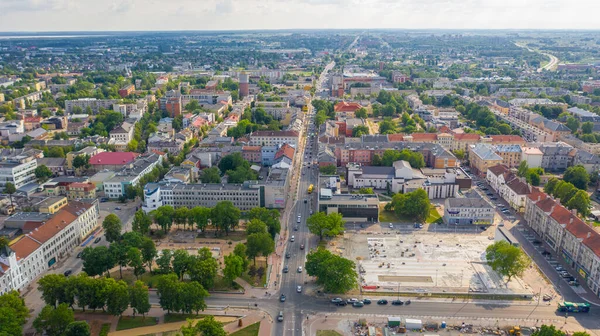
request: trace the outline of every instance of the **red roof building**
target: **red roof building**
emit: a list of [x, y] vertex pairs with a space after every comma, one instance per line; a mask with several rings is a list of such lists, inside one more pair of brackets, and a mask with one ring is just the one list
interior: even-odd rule
[[91, 157], [89, 162], [93, 170], [99, 171], [104, 169], [115, 170], [121, 168], [125, 165], [130, 163], [134, 161], [139, 155], [138, 153], [128, 152], [103, 152], [95, 155]]
[[359, 103], [351, 102], [338, 102], [334, 107], [334, 112], [355, 112], [362, 107]]

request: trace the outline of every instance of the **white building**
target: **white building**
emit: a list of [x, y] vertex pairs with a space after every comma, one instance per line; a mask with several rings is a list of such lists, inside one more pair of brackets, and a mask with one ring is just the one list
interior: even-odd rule
[[250, 134], [250, 146], [270, 146], [288, 144], [295, 148], [297, 148], [299, 133], [295, 131], [258, 131]]
[[105, 196], [111, 199], [117, 199], [125, 194], [126, 187], [129, 185], [136, 186], [141, 178], [152, 171], [158, 164], [162, 164], [162, 156], [154, 153], [150, 153], [139, 157], [129, 164], [125, 166], [112, 177], [104, 182], [103, 184]]
[[504, 165], [499, 165], [488, 168], [486, 178], [491, 187], [514, 209], [519, 212], [525, 212], [525, 204], [527, 196], [532, 192], [531, 187], [524, 179], [517, 176], [513, 173]]
[[69, 114], [73, 113], [73, 108], [77, 107], [81, 108], [84, 113], [88, 107], [89, 107], [95, 115], [100, 111], [100, 108], [107, 109], [113, 109], [113, 104], [120, 102], [116, 99], [107, 99], [85, 98], [81, 98], [76, 100], [65, 100], [65, 113]]
[[35, 170], [37, 167], [37, 154], [36, 150], [20, 149], [4, 149], [0, 151], [0, 189], [4, 189], [7, 183], [12, 183], [17, 189], [25, 185], [36, 181]]
[[494, 221], [495, 212], [493, 208], [486, 200], [479, 198], [447, 198], [445, 201], [444, 213], [443, 220], [445, 224], [460, 225], [492, 225]]
[[527, 162], [529, 168], [538, 168], [542, 166], [542, 162], [543, 154], [539, 148], [533, 147], [522, 147], [522, 160], [526, 162]]

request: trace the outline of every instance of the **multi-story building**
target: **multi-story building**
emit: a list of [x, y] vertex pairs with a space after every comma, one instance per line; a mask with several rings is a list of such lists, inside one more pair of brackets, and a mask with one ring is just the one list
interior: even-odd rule
[[38, 212], [42, 213], [46, 213], [53, 214], [57, 212], [61, 209], [66, 206], [68, 202], [66, 197], [62, 196], [53, 196], [45, 199], [40, 202], [36, 205]]
[[91, 170], [96, 171], [101, 171], [105, 169], [112, 170], [119, 170], [124, 166], [134, 161], [139, 155], [138, 153], [128, 152], [101, 152], [91, 157], [89, 162], [91, 166]]
[[540, 151], [543, 153], [542, 162], [542, 168], [547, 171], [562, 171], [569, 167], [572, 163], [574, 148], [571, 146], [563, 142], [547, 142], [549, 143], [544, 143], [539, 146]]
[[96, 187], [93, 183], [89, 182], [87, 183], [73, 183], [66, 186], [67, 197], [69, 200], [82, 199], [96, 199]]
[[36, 181], [35, 170], [37, 167], [37, 163], [36, 158], [41, 157], [38, 150], [32, 149], [2, 149], [0, 152], [0, 189], [4, 189], [7, 183], [12, 183], [17, 189], [25, 185]]
[[127, 97], [129, 95], [135, 91], [135, 86], [132, 84], [128, 84], [126, 85], [120, 89], [119, 88], [118, 94], [123, 98]]
[[525, 199], [531, 192], [531, 186], [527, 183], [525, 179], [517, 176], [505, 165], [498, 165], [489, 168], [486, 175], [486, 179], [490, 185], [498, 194], [502, 198], [514, 209], [519, 212], [523, 212], [525, 209]]
[[563, 206], [556, 200], [534, 187], [533, 192], [527, 197], [524, 218], [526, 223], [549, 247], [553, 251], [564, 260], [572, 272], [570, 272], [585, 282], [594, 294], [600, 296], [600, 234]]
[[89, 203], [73, 202], [75, 203], [63, 208], [36, 228], [9, 247], [0, 251], [0, 294], [12, 290], [20, 290], [24, 288], [34, 280], [45, 273], [55, 263], [65, 258], [81, 243], [83, 238], [93, 231], [98, 225], [98, 213], [97, 203]]
[[445, 224], [452, 225], [493, 225], [495, 213], [494, 209], [486, 200], [479, 198], [447, 198], [445, 201], [443, 220]]
[[86, 155], [90, 157], [90, 158], [94, 156], [99, 153], [103, 152], [106, 150], [93, 146], [89, 146], [77, 151], [73, 151], [66, 154], [66, 162], [65, 160], [67, 173], [71, 174], [74, 172], [73, 161], [77, 156], [84, 156]]
[[113, 109], [113, 104], [118, 103], [120, 100], [112, 99], [107, 99], [85, 98], [81, 98], [76, 100], [65, 100], [65, 111], [68, 115], [74, 113], [74, 107], [79, 107], [84, 113], [88, 107], [89, 107], [94, 114], [97, 114], [101, 109]]
[[573, 107], [566, 110], [571, 114], [577, 119], [582, 122], [590, 122], [599, 123], [600, 121], [600, 116], [596, 114], [586, 110], [577, 107]]
[[299, 133], [295, 131], [258, 131], [250, 134], [250, 146], [265, 146], [282, 145], [287, 143], [295, 148], [297, 148]]
[[582, 88], [583, 92], [590, 93], [594, 93], [594, 90], [599, 89], [600, 89], [600, 80], [594, 80], [592, 81], [584, 81], [582, 84]]
[[129, 164], [122, 165], [122, 169], [118, 170], [115, 175], [107, 180], [103, 183], [105, 196], [111, 199], [117, 199], [122, 196], [125, 196], [125, 193], [127, 186], [137, 186], [141, 178], [152, 171], [158, 164], [162, 164], [163, 156], [154, 153], [150, 153], [139, 157]]
[[244, 159], [252, 163], [261, 163], [262, 159], [261, 151], [262, 147], [260, 146], [244, 146], [242, 149], [242, 155]]
[[37, 162], [37, 166], [42, 166], [42, 165], [46, 166], [52, 173], [54, 177], [55, 176], [65, 175], [66, 168], [65, 167], [66, 159], [64, 158], [48, 158], [44, 157], [46, 158], [40, 158], [36, 159]]
[[552, 136], [552, 141], [558, 141], [562, 135], [563, 136], [571, 134], [571, 130], [568, 127], [561, 123], [539, 116], [539, 117], [530, 120], [530, 124], [544, 131]]
[[126, 146], [133, 139], [134, 127], [134, 123], [124, 122], [120, 125], [111, 130], [109, 134], [110, 138], [114, 140], [115, 144], [120, 144]]
[[522, 150], [520, 145], [494, 145], [495, 153], [499, 155], [502, 159], [502, 163], [511, 168], [519, 166], [522, 159]]
[[495, 166], [502, 163], [503, 160], [502, 157], [496, 154], [494, 147], [490, 145], [480, 143], [470, 147], [469, 156], [470, 166], [474, 173], [484, 177], [490, 167]]
[[153, 141], [148, 143], [147, 148], [148, 151], [154, 151], [167, 152], [176, 155], [182, 150], [184, 146], [184, 142], [180, 141]]

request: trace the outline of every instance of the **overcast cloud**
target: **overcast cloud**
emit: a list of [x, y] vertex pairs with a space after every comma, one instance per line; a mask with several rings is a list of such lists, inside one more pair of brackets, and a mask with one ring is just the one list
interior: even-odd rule
[[321, 28], [410, 28], [414, 29], [431, 28], [482, 29], [600, 29], [600, 0], [446, 0], [160, 0], [0, 0], [0, 31], [159, 30], [211, 30]]

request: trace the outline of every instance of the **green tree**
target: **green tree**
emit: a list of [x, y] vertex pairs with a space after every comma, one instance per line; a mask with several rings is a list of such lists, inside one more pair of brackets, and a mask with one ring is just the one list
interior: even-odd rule
[[170, 231], [173, 221], [175, 210], [171, 205], [167, 205], [165, 206], [161, 206], [155, 210], [151, 214], [155, 222], [160, 226], [164, 233]]
[[355, 137], [360, 137], [363, 135], [368, 135], [369, 133], [369, 129], [367, 126], [359, 125], [357, 126], [355, 126], [352, 130], [352, 136]]
[[146, 237], [142, 241], [142, 243], [140, 247], [143, 262], [147, 264], [149, 272], [152, 272], [152, 264], [157, 255], [157, 250], [154, 241], [152, 241], [152, 239]]
[[568, 117], [566, 121], [566, 126], [574, 133], [577, 131], [580, 125], [580, 123], [578, 120], [571, 116], [572, 117]]
[[188, 208], [184, 206], [185, 207], [179, 207], [175, 209], [174, 215], [173, 219], [175, 223], [179, 225], [183, 224], [185, 230], [188, 218], [189, 210]]
[[132, 229], [136, 232], [138, 232], [143, 235], [147, 235], [150, 231], [150, 227], [152, 223], [152, 221], [151, 217], [142, 210], [139, 210], [135, 213], [134, 218], [132, 224]]
[[179, 297], [181, 301], [181, 307], [183, 312], [187, 314], [194, 312], [197, 314], [202, 311], [207, 307], [204, 299], [210, 295], [201, 284], [196, 281], [192, 281], [187, 283], [183, 283], [180, 290]]
[[215, 167], [211, 167], [203, 170], [200, 178], [202, 183], [221, 183], [221, 177], [220, 173], [219, 168]]
[[536, 172], [530, 172], [528, 178], [528, 179], [532, 186], [539, 186], [540, 184], [540, 175]]
[[232, 253], [224, 257], [224, 262], [225, 266], [223, 270], [223, 274], [226, 281], [230, 283], [238, 277], [242, 275], [244, 271], [244, 260], [239, 256]]
[[572, 209], [576, 209], [578, 213], [584, 216], [588, 216], [590, 212], [589, 207], [591, 203], [590, 198], [587, 192], [583, 190], [578, 190], [570, 200], [566, 203], [567, 208]]
[[330, 165], [323, 166], [319, 168], [320, 173], [326, 175], [336, 175], [337, 173], [337, 169], [335, 165], [330, 164]]
[[209, 208], [197, 206], [191, 209], [189, 213], [190, 218], [189, 221], [195, 224], [197, 229], [203, 231], [208, 225], [209, 221], [211, 217], [211, 209]]
[[[552, 325], [542, 325], [539, 329], [532, 333], [532, 336], [565, 336], [566, 334], [560, 330], [558, 330]], [[574, 333], [573, 336], [575, 336]]]
[[369, 188], [363, 187], [358, 190], [358, 194], [374, 194], [373, 188]]
[[519, 247], [514, 246], [505, 241], [499, 241], [486, 248], [486, 257], [488, 265], [499, 274], [504, 277], [508, 277], [507, 283], [509, 282], [513, 276], [521, 276], [523, 273], [529, 266], [531, 262], [530, 260]]
[[320, 248], [307, 254], [306, 270], [309, 275], [317, 278], [317, 284], [322, 285], [325, 292], [334, 293], [344, 293], [357, 287], [357, 279], [356, 266], [351, 260], [338, 256], [323, 248]]
[[33, 326], [37, 332], [44, 333], [49, 336], [62, 336], [64, 335], [69, 324], [74, 322], [74, 315], [73, 311], [69, 309], [68, 305], [64, 304], [60, 304], [55, 308], [50, 305], [46, 305], [35, 320], [34, 319]]
[[217, 231], [221, 231], [227, 234], [237, 226], [238, 226], [241, 213], [239, 209], [233, 205], [232, 201], [222, 201], [217, 203], [211, 212], [211, 220]]
[[162, 250], [160, 255], [156, 260], [157, 265], [158, 269], [157, 272], [160, 274], [168, 274], [172, 272], [172, 268], [171, 264], [173, 257], [173, 253], [172, 251], [168, 249], [163, 249], [165, 250]]
[[90, 336], [91, 334], [90, 328], [87, 322], [85, 321], [75, 321], [70, 323], [67, 327], [65, 332], [65, 336]]
[[391, 204], [397, 215], [414, 219], [421, 222], [426, 220], [431, 210], [431, 204], [427, 193], [422, 189], [416, 189], [418, 190], [404, 194], [397, 194], [393, 196]]
[[453, 152], [457, 159], [462, 160], [464, 160], [466, 156], [465, 153], [465, 151], [461, 149], [458, 149], [454, 151]]
[[149, 296], [148, 287], [143, 282], [138, 280], [134, 284], [133, 286], [129, 288], [129, 297], [130, 305], [133, 310], [133, 315], [140, 314], [145, 317], [145, 314], [148, 313], [151, 307], [149, 300]]
[[127, 251], [127, 255], [128, 265], [129, 267], [133, 268], [134, 274], [137, 278], [145, 272], [144, 263], [142, 259], [142, 255], [138, 247], [130, 247]]
[[23, 325], [29, 316], [29, 312], [23, 299], [19, 295], [18, 291], [11, 291], [0, 296], [0, 335], [14, 336], [23, 335]]
[[367, 117], [367, 111], [364, 107], [360, 107], [355, 113], [355, 117], [357, 118], [366, 119]]
[[544, 187], [544, 192], [548, 194], [553, 195], [554, 193], [554, 191], [557, 185], [560, 180], [556, 178], [552, 177], [554, 178], [550, 178]]
[[117, 215], [113, 214], [109, 214], [104, 220], [102, 224], [103, 229], [105, 233], [106, 240], [109, 242], [113, 242], [119, 240], [121, 236], [122, 225], [120, 219]]
[[162, 309], [167, 311], [168, 313], [172, 312], [177, 312], [181, 310], [181, 299], [180, 301], [181, 289], [183, 283], [179, 281], [177, 274], [168, 274], [159, 277], [157, 285], [157, 292], [159, 299], [159, 303]]
[[112, 243], [108, 249], [111, 255], [111, 257], [115, 264], [119, 266], [120, 279], [122, 279], [122, 268], [127, 266], [129, 261], [127, 253], [128, 251], [128, 246], [124, 244], [116, 243]]
[[49, 178], [53, 176], [53, 174], [51, 170], [45, 165], [40, 165], [36, 167], [35, 171], [35, 175], [39, 182], [42, 183], [46, 182]]
[[591, 134], [593, 131], [594, 124], [591, 122], [584, 122], [581, 126], [582, 133], [585, 134]]
[[266, 257], [275, 251], [275, 244], [271, 236], [266, 232], [261, 233], [254, 233], [248, 236], [246, 244], [247, 248], [246, 254], [247, 252], [248, 257], [253, 258], [255, 265], [256, 263], [256, 257], [261, 255]]
[[117, 281], [111, 278], [112, 279], [107, 279], [107, 289], [108, 293], [106, 303], [106, 309], [109, 314], [116, 316], [121, 316], [124, 311], [129, 307], [129, 292], [127, 284], [123, 280]]
[[65, 294], [64, 291], [66, 287], [66, 277], [61, 274], [48, 274], [40, 278], [38, 282], [38, 289], [42, 294], [42, 298], [46, 305], [50, 305], [54, 307], [58, 304], [64, 301]]
[[89, 160], [90, 159], [89, 155], [79, 155], [72, 159], [73, 160], [72, 164], [75, 169], [80, 170], [83, 168], [84, 170], [89, 168], [90, 167]]
[[107, 272], [108, 276], [108, 270], [114, 266], [115, 262], [112, 256], [107, 247], [103, 246], [99, 246], [95, 248], [88, 247], [83, 250], [81, 259], [83, 260], [83, 271], [87, 274], [91, 276], [101, 275], [102, 273]]
[[8, 194], [10, 198], [11, 208], [13, 208], [13, 204], [12, 195], [17, 192], [14, 184], [10, 182], [8, 182], [5, 184], [4, 193]]
[[521, 162], [518, 168], [518, 173], [517, 175], [521, 177], [526, 177], [528, 173], [529, 169], [529, 167], [527, 161], [521, 161]]
[[187, 272], [189, 265], [190, 256], [187, 250], [175, 250], [173, 254], [172, 266], [174, 273], [178, 276], [180, 280], [183, 279], [183, 275]]
[[257, 219], [265, 223], [267, 226], [268, 231], [271, 235], [274, 240], [276, 234], [280, 233], [281, 227], [280, 219], [280, 214], [278, 210], [272, 209], [271, 210], [260, 207], [252, 208], [247, 214], [248, 219], [252, 220], [253, 219]]
[[583, 166], [579, 165], [575, 166], [572, 166], [566, 169], [565, 174], [564, 172], [563, 180], [572, 184], [577, 188], [582, 190], [586, 190], [590, 180], [589, 176], [587, 172]]
[[198, 250], [198, 254], [195, 256], [190, 256], [188, 260], [187, 272], [191, 280], [200, 283], [205, 288], [212, 288], [214, 285], [214, 281], [216, 277], [218, 269], [218, 262], [212, 255], [211, 250], [205, 247]]
[[341, 214], [335, 213], [326, 214], [323, 212], [318, 212], [310, 216], [307, 220], [307, 225], [310, 232], [314, 234], [319, 236], [321, 241], [324, 237], [330, 237], [338, 235], [344, 232], [344, 222]]
[[195, 327], [198, 332], [200, 332], [200, 335], [209, 336], [226, 336], [227, 332], [223, 329], [223, 325], [219, 322], [214, 319], [214, 316], [209, 315], [205, 317], [198, 322]]
[[553, 196], [560, 199], [563, 204], [565, 204], [569, 201], [571, 196], [575, 193], [577, 188], [572, 184], [563, 180], [564, 181], [559, 181], [556, 186], [554, 191]]
[[265, 223], [258, 219], [251, 219], [246, 225], [246, 231], [248, 235], [255, 233], [260, 233], [267, 232], [267, 227]]
[[502, 134], [505, 135], [509, 135], [512, 131], [511, 127], [507, 124], [506, 123], [502, 123], [497, 126], [498, 131]]
[[244, 273], [247, 269], [249, 264], [247, 253], [247, 247], [245, 244], [239, 243], [241, 244], [237, 244], [234, 248], [233, 254], [234, 254], [239, 257], [243, 260], [243, 271]]

